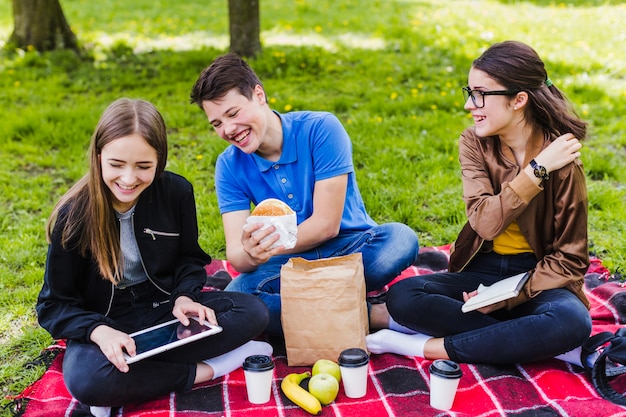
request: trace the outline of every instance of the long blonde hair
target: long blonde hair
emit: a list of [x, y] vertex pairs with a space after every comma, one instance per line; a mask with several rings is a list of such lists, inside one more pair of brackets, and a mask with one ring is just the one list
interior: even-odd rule
[[[122, 98], [110, 104], [103, 113], [92, 136], [89, 151], [89, 172], [69, 189], [56, 205], [46, 225], [46, 234], [48, 242], [52, 241], [53, 232], [60, 233], [61, 243], [64, 249], [79, 249], [81, 256], [93, 258], [97, 262], [101, 276], [116, 284], [122, 279], [121, 272], [122, 265], [119, 229], [114, 212], [111, 193], [102, 178], [100, 155], [103, 147], [115, 139], [139, 133], [157, 153], [157, 164], [155, 178], [159, 177], [165, 169], [167, 158], [167, 138], [166, 127], [162, 116], [155, 106], [147, 101]], [[54, 230], [58, 219], [63, 226], [61, 230]]]

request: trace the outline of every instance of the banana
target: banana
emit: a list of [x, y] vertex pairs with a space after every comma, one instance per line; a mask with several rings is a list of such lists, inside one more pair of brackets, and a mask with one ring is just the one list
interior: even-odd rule
[[281, 389], [288, 399], [312, 415], [319, 415], [322, 411], [322, 407], [319, 400], [299, 385], [301, 381], [311, 376], [311, 372], [298, 373], [292, 373], [285, 376], [281, 383]]

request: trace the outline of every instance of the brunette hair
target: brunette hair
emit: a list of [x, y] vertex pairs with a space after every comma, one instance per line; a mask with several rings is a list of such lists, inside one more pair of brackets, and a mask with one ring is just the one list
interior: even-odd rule
[[472, 63], [473, 68], [483, 71], [507, 89], [525, 91], [529, 97], [529, 105], [525, 107], [525, 117], [531, 125], [542, 130], [552, 138], [571, 132], [580, 140], [586, 137], [587, 124], [578, 117], [572, 108], [571, 104], [560, 90], [549, 79], [543, 62], [534, 49], [523, 43], [516, 41], [505, 41], [491, 45], [479, 58]]
[[92, 136], [89, 151], [89, 172], [68, 190], [55, 206], [46, 226], [47, 239], [50, 243], [57, 219], [63, 218], [63, 228], [59, 230], [61, 243], [64, 248], [77, 248], [84, 257], [90, 256], [97, 262], [101, 275], [113, 283], [120, 282], [122, 265], [119, 229], [114, 212], [111, 193], [102, 178], [100, 155], [103, 147], [114, 140], [134, 134], [139, 134], [157, 152], [157, 162], [155, 178], [159, 177], [165, 169], [167, 158], [167, 138], [166, 127], [162, 116], [153, 104], [146, 101], [121, 98], [110, 104], [103, 113]]
[[210, 101], [221, 98], [227, 94], [232, 89], [236, 88], [238, 92], [250, 100], [257, 85], [263, 86], [258, 77], [245, 60], [235, 53], [228, 53], [217, 58], [206, 68], [201, 73], [199, 77], [193, 86], [190, 96], [190, 102], [196, 104], [202, 109], [202, 101]]

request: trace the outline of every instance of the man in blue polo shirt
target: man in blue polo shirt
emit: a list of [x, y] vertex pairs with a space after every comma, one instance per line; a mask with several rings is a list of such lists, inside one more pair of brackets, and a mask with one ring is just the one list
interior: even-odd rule
[[[282, 335], [280, 320], [280, 268], [293, 256], [311, 260], [362, 252], [367, 291], [381, 289], [415, 261], [419, 248], [417, 236], [408, 226], [400, 223], [377, 224], [367, 213], [357, 185], [352, 158], [352, 145], [348, 135], [337, 117], [327, 112], [300, 111], [281, 114], [271, 109], [261, 82], [245, 61], [235, 54], [230, 53], [219, 57], [201, 73], [191, 91], [191, 101], [203, 109], [217, 134], [231, 145], [218, 157], [215, 174], [216, 191], [225, 234], [227, 260], [241, 274], [228, 285], [227, 290], [255, 294], [265, 302], [270, 311], [270, 323], [266, 331], [269, 335]], [[297, 213], [297, 245], [291, 249], [273, 245], [279, 237], [273, 227], [261, 230], [262, 224], [246, 225], [252, 206], [267, 198], [276, 198], [286, 203]]]

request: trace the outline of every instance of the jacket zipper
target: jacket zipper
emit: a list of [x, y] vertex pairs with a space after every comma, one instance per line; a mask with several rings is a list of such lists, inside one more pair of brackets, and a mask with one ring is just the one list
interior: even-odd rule
[[115, 292], [115, 284], [111, 283], [111, 286], [112, 290], [111, 295], [107, 308], [107, 310], [104, 315], [106, 317], [108, 317], [108, 315], [111, 311], [111, 309]]
[[458, 272], [462, 272], [467, 266], [476, 256], [481, 250], [483, 245], [485, 241], [485, 239], [481, 238], [481, 242], [477, 249], [469, 258], [466, 263], [461, 266], [458, 271]]
[[153, 240], [156, 240], [156, 235], [160, 236], [175, 237], [180, 236], [180, 233], [164, 232], [156, 231], [149, 228], [144, 228], [143, 233], [148, 234], [152, 237]]
[[[142, 256], [140, 249], [139, 251], [140, 259], [142, 267], [149, 281], [154, 285], [161, 291], [169, 296], [171, 293], [163, 289], [158, 285], [154, 281], [149, 275]], [[153, 231], [149, 228], [145, 228], [144, 233], [150, 234], [155, 241], [156, 239], [155, 235], [172, 236], [178, 236], [180, 233], [170, 233]], [[131, 217], [131, 222], [134, 230], [134, 211]]]
[[[155, 283], [155, 282], [150, 276], [145, 265], [143, 258], [139, 250], [140, 261], [141, 261], [142, 268], [148, 280], [158, 289], [165, 294], [169, 296], [171, 293], [165, 290]], [[175, 233], [154, 231], [149, 228], [144, 228], [143, 232], [147, 234], [151, 235], [153, 240], [156, 240], [156, 235], [174, 237], [181, 235], [179, 233]], [[107, 316], [110, 312], [113, 301], [115, 290], [115, 286], [116, 285], [112, 284], [112, 290], [111, 295], [108, 306], [105, 316]], [[131, 225], [134, 231], [134, 211], [131, 217]], [[154, 305], [154, 302], [152, 306], [156, 308], [159, 305]], [[169, 301], [170, 300], [160, 303], [161, 304]]]

